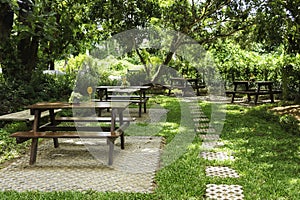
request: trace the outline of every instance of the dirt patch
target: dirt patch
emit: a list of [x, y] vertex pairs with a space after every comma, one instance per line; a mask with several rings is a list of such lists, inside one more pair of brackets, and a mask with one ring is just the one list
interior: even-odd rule
[[289, 114], [293, 116], [300, 122], [300, 105], [291, 105], [287, 106], [283, 106], [272, 108], [271, 110], [276, 112], [277, 113], [282, 115], [287, 114]]

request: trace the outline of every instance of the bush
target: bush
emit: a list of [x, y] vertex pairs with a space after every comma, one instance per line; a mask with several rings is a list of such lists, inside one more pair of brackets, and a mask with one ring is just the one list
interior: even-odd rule
[[39, 72], [35, 72], [32, 76], [31, 82], [27, 84], [21, 83], [15, 83], [5, 82], [4, 79], [1, 79], [0, 84], [0, 102], [2, 106], [0, 108], [0, 115], [4, 114], [18, 111], [22, 110], [27, 105], [41, 101], [63, 101], [69, 98], [73, 88], [74, 83], [74, 76], [72, 75], [57, 76], [53, 75], [46, 75]]
[[300, 128], [299, 121], [294, 117], [288, 114], [284, 114], [286, 115], [281, 116], [279, 120], [280, 121], [280, 125], [288, 132], [290, 132], [296, 135], [300, 135]]

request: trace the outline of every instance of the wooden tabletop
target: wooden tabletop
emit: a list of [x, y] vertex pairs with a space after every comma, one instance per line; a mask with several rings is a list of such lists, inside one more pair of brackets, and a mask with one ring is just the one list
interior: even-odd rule
[[107, 108], [126, 108], [128, 107], [130, 103], [128, 102], [84, 102], [77, 104], [73, 103], [61, 102], [40, 102], [26, 107], [33, 110], [42, 109], [40, 110], [53, 109], [70, 109], [75, 108], [79, 109], [96, 108], [106, 109]]
[[149, 86], [97, 86], [96, 89], [148, 89], [151, 87]]

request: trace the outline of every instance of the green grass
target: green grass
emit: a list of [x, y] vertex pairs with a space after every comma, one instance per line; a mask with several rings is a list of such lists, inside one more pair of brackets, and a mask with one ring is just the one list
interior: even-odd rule
[[[186, 146], [186, 151], [173, 162], [170, 163], [157, 172], [155, 179], [156, 188], [154, 194], [116, 193], [108, 192], [104, 193], [92, 191], [80, 192], [68, 191], [70, 192], [28, 192], [20, 193], [11, 191], [0, 193], [0, 199], [116, 199], [203, 199], [205, 194], [206, 184], [237, 184], [243, 186], [245, 199], [300, 199], [299, 189], [300, 187], [300, 148], [299, 127], [294, 124], [292, 119], [286, 119], [268, 111], [269, 107], [274, 105], [269, 104], [250, 108], [235, 105], [221, 106], [224, 113], [226, 107], [226, 118], [221, 137], [225, 145], [217, 149], [216, 151], [234, 152], [235, 161], [224, 161], [226, 162], [208, 161], [199, 157], [200, 147], [203, 141], [198, 137], [194, 137], [194, 140]], [[186, 136], [193, 136], [192, 131], [192, 125], [188, 122], [190, 118], [183, 120], [182, 117], [185, 113], [181, 111], [180, 105], [178, 99], [167, 97], [158, 97], [149, 102], [152, 103], [157, 103], [170, 111], [167, 113], [167, 122], [159, 125], [157, 134], [166, 138], [166, 143], [169, 144]], [[205, 167], [216, 165], [228, 166], [240, 173], [240, 178], [214, 178], [205, 176]], [[200, 104], [205, 113], [209, 115], [212, 110], [211, 103], [200, 103]], [[151, 125], [143, 123], [136, 129], [146, 130], [145, 127], [149, 128]], [[171, 154], [176, 153], [176, 148], [170, 148]], [[183, 148], [179, 144], [178, 148]]]
[[24, 122], [20, 122], [18, 123], [12, 123], [6, 124], [3, 129], [2, 127], [0, 130], [0, 169], [2, 168], [1, 164], [7, 161], [15, 158], [25, 153], [29, 144], [29, 142], [28, 141], [24, 143], [20, 144], [16, 144], [15, 138], [10, 137], [10, 134], [15, 132], [18, 131], [27, 130], [28, 128], [26, 123]]
[[242, 176], [236, 182], [244, 186], [244, 192], [247, 199], [300, 199], [299, 186], [300, 188], [300, 179], [299, 175], [300, 169], [300, 141], [299, 134], [291, 134], [295, 131], [288, 132], [285, 130], [300, 129], [292, 124], [290, 129], [287, 124], [280, 123], [280, 118], [267, 110], [268, 107], [263, 106], [247, 109], [236, 106], [228, 106], [226, 122], [223, 130], [222, 139], [226, 141], [226, 148], [235, 152], [236, 161], [232, 164], [232, 168], [237, 169]]

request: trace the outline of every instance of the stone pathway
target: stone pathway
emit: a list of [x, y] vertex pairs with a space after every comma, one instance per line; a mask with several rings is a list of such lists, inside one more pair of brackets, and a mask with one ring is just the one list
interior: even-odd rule
[[130, 192], [151, 193], [155, 190], [154, 178], [156, 172], [159, 168], [162, 138], [153, 136], [127, 136], [125, 139], [125, 149], [121, 151], [119, 140], [116, 141], [116, 145], [114, 153], [114, 162], [112, 166], [107, 166], [107, 161], [108, 149], [105, 139], [104, 141], [89, 139], [84, 140], [78, 139], [60, 139], [60, 148], [53, 148], [53, 140], [46, 140], [39, 147], [36, 165], [28, 165], [29, 155], [24, 156], [5, 168], [0, 170], [0, 191], [12, 190], [20, 192], [29, 191], [41, 191], [45, 192], [54, 191], [67, 191], [71, 190], [78, 191], [94, 190], [103, 192], [107, 191], [120, 192]]
[[[220, 138], [220, 133], [217, 133], [213, 126], [209, 123], [210, 121], [198, 105], [198, 100], [185, 100], [189, 105], [189, 106], [192, 111], [193, 120], [195, 124], [195, 131], [200, 134], [202, 141], [201, 151], [199, 155], [202, 158], [211, 161], [220, 161], [220, 162], [229, 160], [234, 161], [234, 156], [226, 152], [217, 151], [216, 147], [217, 148], [224, 145]], [[205, 198], [209, 199], [220, 200], [240, 200], [244, 199], [243, 190], [242, 186], [238, 185], [214, 184], [207, 184]], [[206, 176], [210, 177], [231, 178], [239, 178], [239, 173], [229, 167], [225, 166], [207, 166], [205, 170]]]

